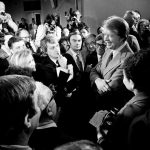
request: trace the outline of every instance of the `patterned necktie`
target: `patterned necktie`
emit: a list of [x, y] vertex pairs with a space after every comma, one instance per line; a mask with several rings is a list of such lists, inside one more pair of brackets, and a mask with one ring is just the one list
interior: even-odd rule
[[79, 54], [77, 54], [76, 57], [77, 59], [76, 60], [79, 70], [83, 72], [83, 68], [82, 63], [79, 57]]
[[113, 58], [113, 52], [111, 52], [107, 60], [106, 67], [107, 67], [110, 62]]

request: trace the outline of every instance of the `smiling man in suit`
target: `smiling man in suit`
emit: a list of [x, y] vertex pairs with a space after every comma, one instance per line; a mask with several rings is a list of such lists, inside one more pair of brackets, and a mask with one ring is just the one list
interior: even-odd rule
[[123, 72], [122, 65], [125, 59], [133, 53], [128, 44], [126, 41], [127, 37], [128, 37], [129, 27], [127, 23], [124, 19], [117, 16], [112, 16], [105, 20], [103, 26], [104, 40], [106, 44], [106, 49], [102, 59], [92, 70], [90, 74], [90, 78], [92, 85], [95, 85], [96, 89], [96, 100], [98, 103], [98, 109], [110, 109], [113, 107], [121, 107], [124, 103], [126, 99], [125, 86], [124, 88], [123, 81]]

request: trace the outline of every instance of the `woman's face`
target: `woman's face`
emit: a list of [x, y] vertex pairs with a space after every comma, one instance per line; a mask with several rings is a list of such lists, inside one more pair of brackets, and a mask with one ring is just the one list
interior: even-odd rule
[[107, 28], [105, 28], [103, 32], [104, 34], [104, 42], [106, 43], [106, 47], [110, 49], [114, 50], [118, 48], [122, 45], [123, 40], [119, 35], [118, 37], [117, 30], [115, 31], [113, 31]]

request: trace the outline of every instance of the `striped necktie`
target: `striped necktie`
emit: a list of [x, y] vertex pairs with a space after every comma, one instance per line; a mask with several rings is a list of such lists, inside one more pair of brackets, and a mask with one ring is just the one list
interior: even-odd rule
[[83, 72], [83, 68], [82, 63], [80, 59], [80, 58], [78, 53], [76, 56], [77, 59], [76, 60], [78, 67], [81, 72]]

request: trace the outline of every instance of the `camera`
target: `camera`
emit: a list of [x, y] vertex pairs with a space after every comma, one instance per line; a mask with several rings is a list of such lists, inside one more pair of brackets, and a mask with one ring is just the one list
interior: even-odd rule
[[76, 21], [76, 19], [77, 18], [73, 17], [72, 16], [71, 21], [75, 22], [73, 21]]
[[6, 13], [4, 12], [0, 12], [0, 15], [5, 16], [6, 16]]
[[47, 32], [54, 32], [56, 27], [57, 26], [52, 24], [46, 23], [45, 24], [47, 28]]
[[51, 31], [55, 31], [55, 25], [49, 25], [49, 30]]
[[5, 12], [0, 12], [0, 23], [5, 23], [7, 19], [7, 16]]

